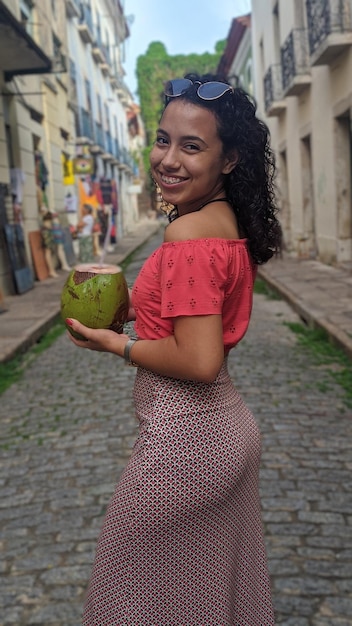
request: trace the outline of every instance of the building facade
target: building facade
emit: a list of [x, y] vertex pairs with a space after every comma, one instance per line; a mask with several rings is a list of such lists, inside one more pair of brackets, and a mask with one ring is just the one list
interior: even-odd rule
[[251, 16], [249, 14], [232, 19], [231, 26], [227, 38], [226, 47], [218, 65], [217, 72], [226, 77], [233, 86], [240, 86], [248, 93], [252, 95], [254, 90], [253, 79], [252, 45], [251, 28]]
[[352, 205], [351, 164], [352, 144], [351, 126], [352, 96], [352, 0], [252, 0], [252, 38], [255, 73], [255, 93], [261, 116], [265, 117], [272, 134], [272, 143], [277, 155], [279, 200], [286, 247], [292, 254], [302, 257], [315, 258], [327, 264], [352, 263]]
[[[138, 218], [138, 187], [135, 183], [138, 175], [138, 168], [130, 150], [130, 138], [127, 113], [133, 104], [132, 97], [123, 80], [124, 41], [129, 35], [128, 25], [120, 0], [0, 0], [0, 225], [0, 290], [5, 294], [22, 293], [33, 286], [36, 279], [45, 279], [49, 274], [43, 257], [42, 220], [48, 212], [55, 214], [67, 237], [79, 218], [83, 202], [91, 201], [94, 209], [101, 208], [107, 213], [109, 226], [112, 222], [117, 236], [122, 237]], [[74, 252], [70, 240], [66, 249], [66, 253]], [[54, 258], [54, 263], [60, 268], [60, 258]]]

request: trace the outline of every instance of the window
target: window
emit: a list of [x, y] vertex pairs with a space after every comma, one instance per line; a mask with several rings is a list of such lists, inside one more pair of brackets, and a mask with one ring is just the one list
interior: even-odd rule
[[106, 126], [105, 126], [107, 131], [110, 133], [110, 123], [109, 106], [108, 108], [107, 104], [104, 104], [105, 122]]
[[91, 98], [91, 89], [89, 80], [85, 79], [85, 83], [86, 99], [86, 103], [87, 105], [86, 110], [90, 112], [92, 111]]
[[101, 97], [98, 93], [97, 95], [97, 99], [98, 111], [98, 121], [101, 125], [102, 123], [102, 104]]
[[23, 25], [29, 35], [33, 36], [33, 4], [31, 0], [20, 0], [20, 13], [22, 25]]
[[55, 34], [52, 34], [53, 50], [52, 71], [56, 73], [60, 73], [65, 72], [67, 68], [66, 65], [66, 58], [62, 51], [62, 46], [61, 41], [57, 38]]
[[277, 2], [273, 10], [273, 27], [274, 45], [275, 63], [280, 63], [281, 58], [280, 41], [280, 22], [279, 7], [279, 3]]

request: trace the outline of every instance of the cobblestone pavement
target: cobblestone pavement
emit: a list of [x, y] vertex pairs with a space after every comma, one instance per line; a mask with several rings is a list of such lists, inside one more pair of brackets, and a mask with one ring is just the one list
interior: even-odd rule
[[[1, 395], [2, 442], [0, 464], [0, 515], [2, 560], [0, 564], [0, 626], [79, 626], [82, 603], [94, 553], [95, 544], [107, 502], [130, 453], [136, 431], [131, 395], [135, 370], [111, 355], [78, 350], [63, 336], [34, 360], [22, 379]], [[351, 471], [352, 465], [351, 412], [344, 408], [342, 390], [332, 383], [324, 384], [324, 368], [316, 366], [297, 345], [295, 336], [282, 322], [297, 320], [296, 316], [284, 302], [256, 296], [253, 316], [248, 334], [228, 360], [232, 376], [258, 420], [263, 434], [261, 489], [266, 536], [278, 624], [285, 626], [352, 626], [352, 531]], [[126, 274], [131, 283], [142, 259], [159, 243], [160, 234], [151, 239], [136, 255]]]

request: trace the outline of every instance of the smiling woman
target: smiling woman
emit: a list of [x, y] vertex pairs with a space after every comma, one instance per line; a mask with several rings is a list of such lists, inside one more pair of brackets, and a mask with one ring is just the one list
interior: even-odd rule
[[224, 155], [221, 141], [218, 134], [213, 113], [204, 108], [196, 107], [192, 104], [180, 99], [171, 102], [165, 111], [150, 158], [153, 177], [160, 188], [164, 201], [177, 205], [179, 216], [197, 210], [206, 202], [224, 194], [222, 176], [229, 173], [234, 167], [238, 157], [235, 151], [230, 155]]
[[192, 626], [274, 626], [274, 620], [261, 521], [258, 482], [260, 459], [260, 435], [256, 422], [235, 388], [227, 370], [227, 354], [245, 335], [249, 322], [257, 263], [263, 263], [279, 250], [281, 233], [275, 214], [272, 184], [274, 165], [265, 125], [256, 118], [254, 105], [244, 92], [215, 77], [189, 77], [185, 89], [168, 97], [150, 157], [152, 173], [166, 201], [174, 204], [174, 220], [166, 228], [163, 244], [148, 258], [134, 284], [128, 318], [135, 321], [136, 339], [107, 330], [93, 330], [70, 318], [70, 328], [84, 337], [83, 342], [71, 336], [71, 341], [81, 348], [111, 352], [137, 366], [133, 399], [141, 429], [130, 459], [108, 507], [98, 544], [82, 622], [86, 626], [118, 624]]

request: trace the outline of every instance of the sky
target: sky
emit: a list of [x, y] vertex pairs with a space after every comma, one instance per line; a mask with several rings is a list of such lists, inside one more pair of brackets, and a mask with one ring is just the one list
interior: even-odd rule
[[150, 43], [154, 41], [160, 41], [165, 45], [168, 55], [214, 52], [216, 42], [227, 38], [233, 18], [250, 12], [251, 8], [250, 0], [123, 0], [124, 12], [129, 21], [130, 35], [125, 43], [125, 60], [123, 64], [126, 74], [124, 79], [132, 94], [137, 101], [137, 82], [135, 76], [137, 56], [145, 54]]

